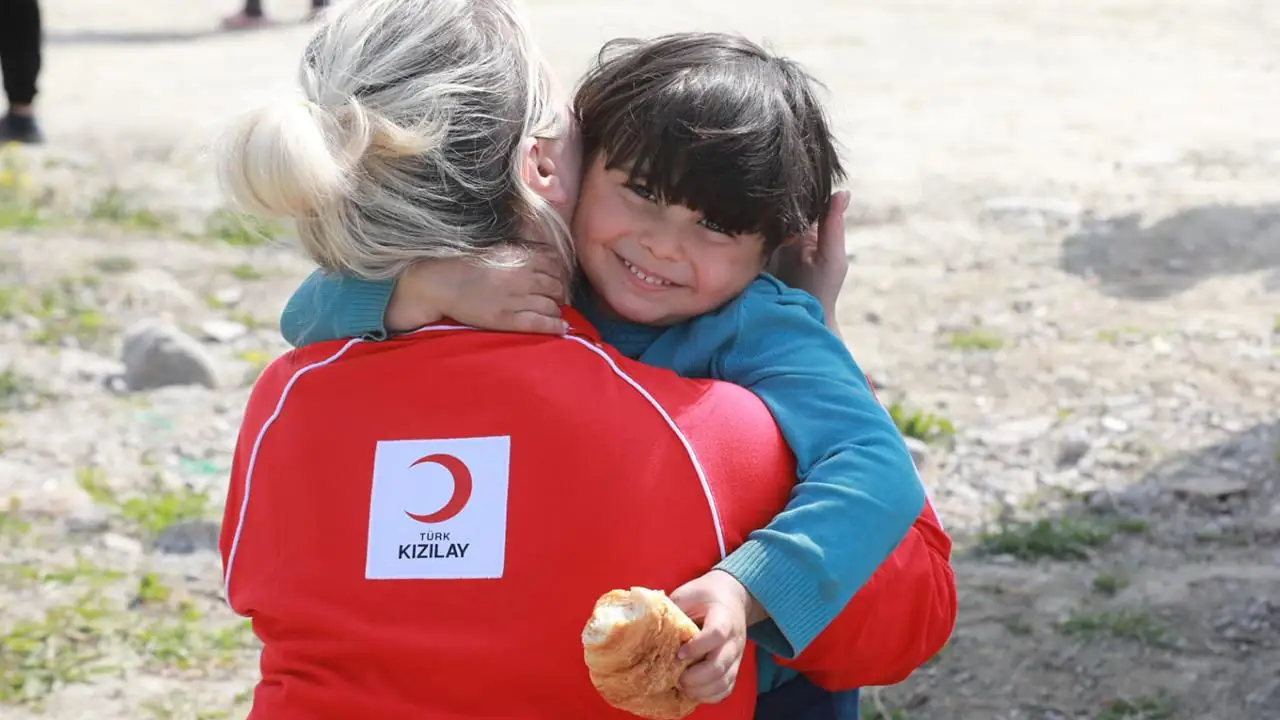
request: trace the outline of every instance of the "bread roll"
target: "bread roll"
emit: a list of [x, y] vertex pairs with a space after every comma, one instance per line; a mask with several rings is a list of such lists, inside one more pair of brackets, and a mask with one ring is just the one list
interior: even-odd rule
[[677, 659], [677, 650], [698, 632], [699, 628], [663, 592], [633, 586], [630, 590], [613, 590], [600, 597], [582, 634], [585, 661], [593, 684], [610, 705], [651, 720], [678, 720], [690, 714], [698, 706], [678, 688], [677, 681], [690, 662]]

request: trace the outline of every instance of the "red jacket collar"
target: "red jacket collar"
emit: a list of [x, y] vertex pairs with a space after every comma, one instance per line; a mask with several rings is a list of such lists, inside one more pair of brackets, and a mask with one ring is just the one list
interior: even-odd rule
[[[567, 334], [579, 336], [596, 343], [601, 342], [601, 337], [597, 329], [580, 313], [567, 304], [560, 307], [562, 317], [570, 326]], [[449, 318], [445, 318], [441, 322], [423, 327], [458, 326], [463, 325]], [[406, 334], [413, 334], [417, 331]]]

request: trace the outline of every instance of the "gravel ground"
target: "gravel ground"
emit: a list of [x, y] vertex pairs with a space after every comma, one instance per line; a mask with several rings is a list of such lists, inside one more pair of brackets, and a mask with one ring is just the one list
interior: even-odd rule
[[[693, 28], [737, 29], [802, 59], [827, 85], [850, 163], [855, 201], [849, 248], [856, 261], [840, 309], [846, 339], [920, 444], [929, 489], [959, 543], [960, 622], [950, 646], [905, 684], [868, 693], [866, 716], [891, 719], [1265, 719], [1280, 717], [1280, 116], [1280, 5], [1263, 1], [979, 0], [919, 2], [793, 0], [782, 13], [766, 2], [586, 3], [533, 0], [535, 22], [558, 69], [571, 79], [606, 37]], [[51, 143], [38, 151], [7, 150], [0, 159], [0, 503], [0, 683], [0, 716], [8, 718], [241, 718], [257, 665], [253, 636], [220, 605], [214, 535], [236, 429], [254, 371], [285, 348], [274, 327], [282, 302], [307, 269], [280, 228], [228, 223], [201, 153], [211, 127], [249, 98], [288, 87], [307, 28], [287, 23], [255, 34], [210, 32], [233, 4], [45, 1], [49, 47], [40, 105]], [[281, 20], [303, 15], [305, 2], [268, 3]], [[125, 368], [125, 345], [153, 360]], [[176, 371], [189, 384], [145, 389]]]

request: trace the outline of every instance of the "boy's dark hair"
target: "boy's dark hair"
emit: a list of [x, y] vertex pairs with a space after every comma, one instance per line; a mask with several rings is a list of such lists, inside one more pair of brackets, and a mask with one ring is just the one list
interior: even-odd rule
[[763, 234], [766, 252], [771, 252], [785, 239], [810, 227], [826, 210], [835, 183], [845, 176], [824, 110], [815, 95], [816, 81], [794, 62], [772, 54], [744, 37], [715, 33], [677, 33], [646, 41], [625, 39], [611, 41], [601, 50], [596, 65], [580, 83], [573, 103], [581, 126], [585, 155], [591, 162], [602, 152], [608, 169], [630, 168], [631, 180], [644, 184], [664, 202], [687, 206], [733, 233]]

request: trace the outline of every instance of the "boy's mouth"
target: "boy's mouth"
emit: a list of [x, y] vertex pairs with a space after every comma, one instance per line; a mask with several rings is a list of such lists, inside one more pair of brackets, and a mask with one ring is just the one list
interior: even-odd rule
[[646, 271], [630, 262], [624, 258], [617, 256], [626, 269], [638, 280], [647, 286], [658, 288], [672, 288], [677, 287], [677, 284], [667, 279], [650, 272]]

